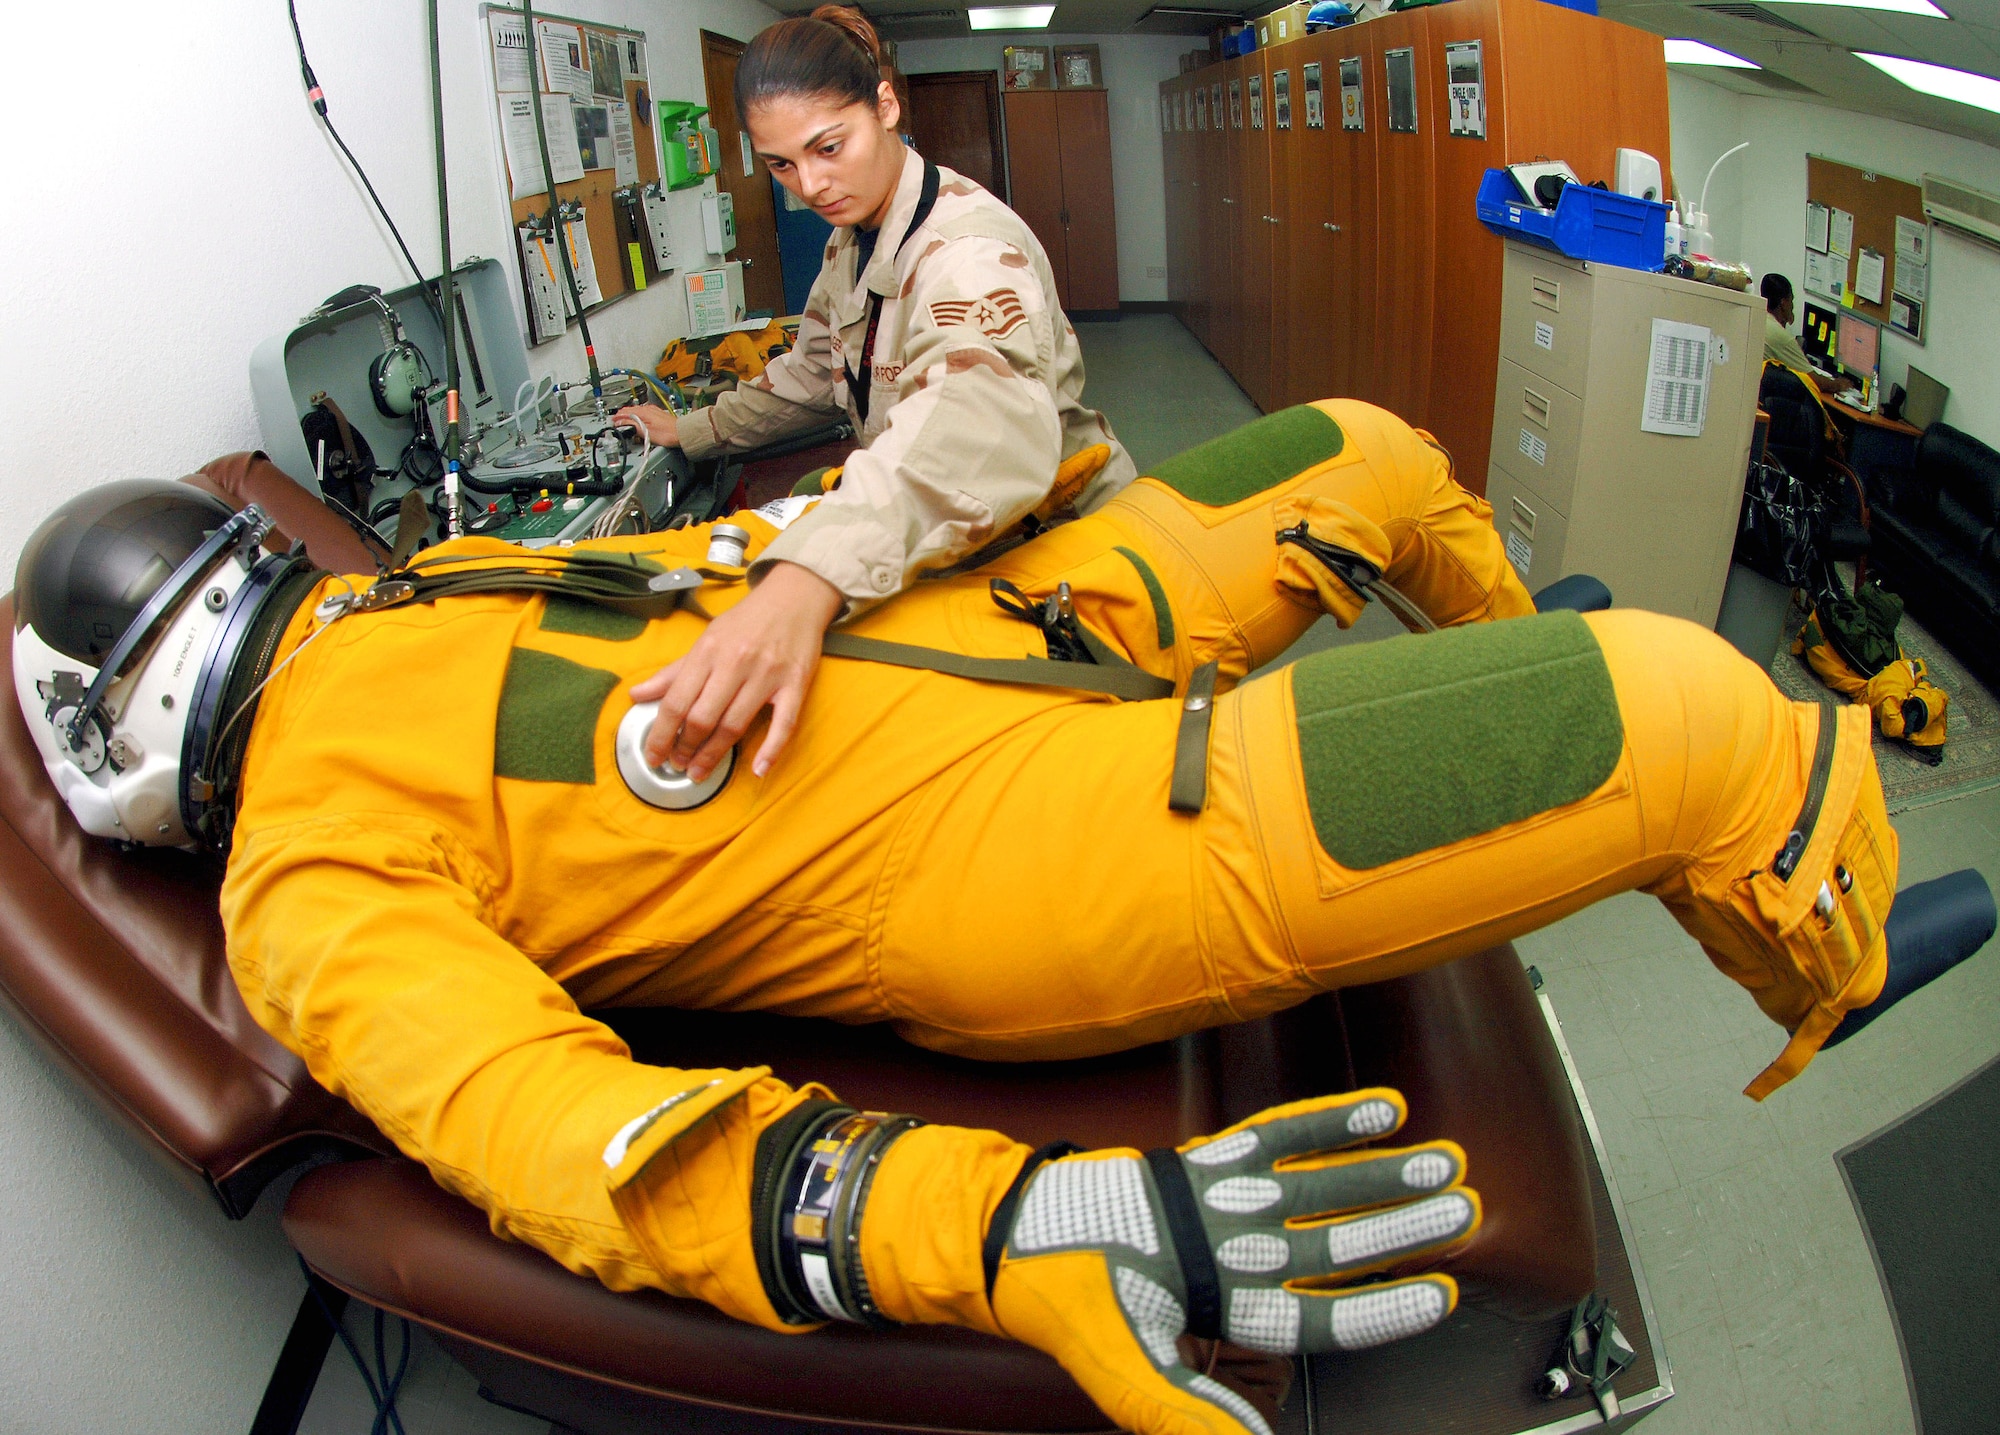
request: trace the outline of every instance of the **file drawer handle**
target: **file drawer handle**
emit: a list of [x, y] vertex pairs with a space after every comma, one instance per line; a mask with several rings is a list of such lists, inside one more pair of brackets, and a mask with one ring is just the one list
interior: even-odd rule
[[1549, 427], [1550, 411], [1550, 400], [1531, 388], [1524, 388], [1523, 415], [1543, 428]]
[[1531, 280], [1531, 298], [1532, 302], [1553, 312], [1560, 312], [1560, 281], [1540, 275], [1532, 275]]
[[1511, 525], [1531, 541], [1535, 537], [1536, 513], [1515, 496], [1511, 501]]

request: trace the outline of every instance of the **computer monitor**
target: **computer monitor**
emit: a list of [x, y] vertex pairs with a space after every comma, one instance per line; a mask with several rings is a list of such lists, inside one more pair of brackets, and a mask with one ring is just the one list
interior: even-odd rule
[[1808, 299], [1805, 304], [1800, 342], [1809, 359], [1830, 367], [1832, 360], [1833, 343], [1840, 311], [1838, 306], [1823, 306]]
[[1908, 368], [1905, 399], [1902, 413], [1903, 421], [1922, 430], [1941, 419], [1950, 391], [1947, 387], [1913, 365]]
[[1835, 355], [1843, 370], [1853, 377], [1873, 379], [1878, 371], [1880, 330], [1872, 321], [1851, 312], [1842, 312], [1838, 320]]

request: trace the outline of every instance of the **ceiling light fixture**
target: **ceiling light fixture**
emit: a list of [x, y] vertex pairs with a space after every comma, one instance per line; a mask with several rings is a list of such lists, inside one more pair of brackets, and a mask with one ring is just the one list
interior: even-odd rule
[[967, 10], [969, 27], [974, 31], [1047, 29], [1056, 7], [1050, 4], [991, 7], [972, 7]]
[[1984, 75], [1899, 57], [1855, 51], [1857, 57], [1889, 75], [1907, 87], [1927, 94], [2000, 114], [2000, 81]]
[[1929, 0], [1764, 0], [1767, 4], [1813, 4], [1909, 14], [1950, 20], [1951, 16]]
[[1741, 57], [1695, 40], [1670, 38], [1665, 40], [1665, 57], [1668, 64], [1693, 65], [1758, 70], [1762, 67]]

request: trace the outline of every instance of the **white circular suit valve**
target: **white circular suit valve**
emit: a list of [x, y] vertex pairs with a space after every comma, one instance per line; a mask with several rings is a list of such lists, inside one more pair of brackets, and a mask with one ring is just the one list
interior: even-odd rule
[[649, 765], [642, 751], [645, 737], [657, 714], [659, 703], [653, 702], [633, 706], [620, 722], [615, 744], [618, 769], [626, 785], [640, 800], [656, 808], [673, 811], [687, 811], [704, 805], [722, 789], [731, 775], [737, 755], [733, 747], [703, 781], [695, 782], [684, 770], [668, 765]]

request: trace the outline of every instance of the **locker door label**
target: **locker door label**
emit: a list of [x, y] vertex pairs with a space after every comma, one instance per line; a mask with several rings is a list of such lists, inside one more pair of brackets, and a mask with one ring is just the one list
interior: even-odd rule
[[1324, 129], [1325, 121], [1321, 62], [1308, 62], [1302, 68], [1306, 124], [1309, 129]]
[[1342, 59], [1339, 63], [1343, 130], [1365, 131], [1362, 59], [1356, 57]]
[[1450, 133], [1455, 136], [1484, 139], [1486, 135], [1486, 117], [1483, 92], [1482, 41], [1448, 43], [1445, 48]]

